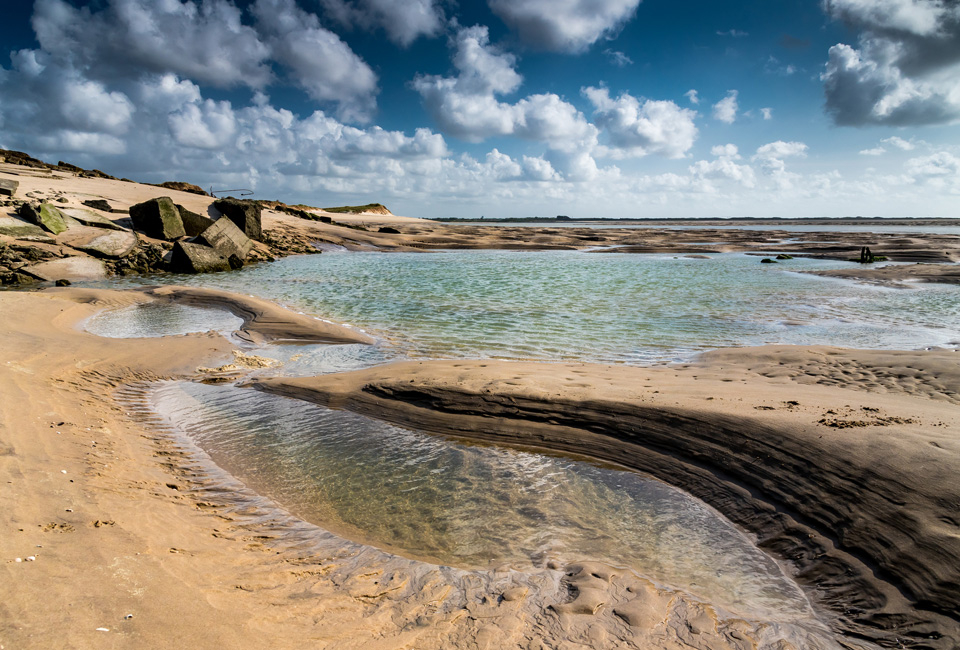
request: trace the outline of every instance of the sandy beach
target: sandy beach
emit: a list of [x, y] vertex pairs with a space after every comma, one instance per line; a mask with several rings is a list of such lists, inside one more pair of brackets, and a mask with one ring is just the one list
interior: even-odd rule
[[[217, 332], [138, 339], [105, 339], [82, 330], [84, 320], [104, 310], [157, 301], [225, 310], [244, 320], [236, 339], [247, 344], [372, 343], [368, 335], [252, 297], [212, 289], [168, 287], [120, 291], [74, 287], [51, 289], [47, 281], [38, 292], [0, 292], [0, 472], [3, 533], [0, 537], [0, 647], [205, 647], [444, 648], [448, 647], [831, 648], [906, 647], [948, 649], [960, 643], [958, 508], [960, 365], [953, 351], [878, 351], [792, 346], [728, 349], [705, 353], [692, 363], [657, 368], [499, 361], [416, 361], [311, 378], [271, 377], [260, 361]], [[810, 592], [817, 615], [809, 627], [785, 631], [776, 622], [735, 618], [692, 596], [601, 563], [548, 564], [533, 571], [462, 569], [409, 559], [350, 541], [293, 517], [214, 467], [204, 453], [152, 416], [146, 402], [150, 383], [172, 379], [213, 382], [243, 380], [252, 368], [259, 372], [243, 386], [352, 411], [445, 436], [577, 454], [642, 471], [691, 493], [748, 532]], [[410, 251], [451, 248], [592, 249], [603, 245], [634, 253], [775, 252], [846, 259], [865, 244], [897, 261], [934, 262], [830, 274], [889, 284], [907, 279], [954, 282], [960, 247], [953, 236], [805, 233], [803, 243], [790, 243], [787, 231], [539, 228], [449, 225], [389, 215], [330, 215], [331, 224], [266, 209], [264, 255], [286, 255], [313, 243], [355, 250]], [[165, 193], [210, 216], [212, 198], [132, 183], [5, 166], [0, 176], [18, 179], [25, 194], [74, 206], [93, 196], [123, 207]], [[30, 244], [60, 257], [90, 257], [58, 237]]]

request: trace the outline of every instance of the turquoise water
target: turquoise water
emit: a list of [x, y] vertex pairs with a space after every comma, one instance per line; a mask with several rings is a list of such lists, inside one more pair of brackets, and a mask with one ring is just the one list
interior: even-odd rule
[[524, 252], [496, 251], [453, 251], [431, 253], [333, 253], [289, 258], [232, 273], [201, 276], [157, 276], [150, 281], [217, 287], [272, 299], [299, 310], [364, 328], [383, 339], [389, 356], [572, 359], [605, 362], [651, 363], [686, 359], [699, 351], [721, 347], [770, 344], [824, 344], [860, 348], [916, 349], [933, 346], [956, 346], [960, 340], [960, 290], [948, 285], [918, 285], [912, 289], [892, 289], [802, 274], [795, 271], [849, 266], [841, 262], [799, 259], [763, 266], [755, 255], [713, 254], [710, 259], [570, 251]]

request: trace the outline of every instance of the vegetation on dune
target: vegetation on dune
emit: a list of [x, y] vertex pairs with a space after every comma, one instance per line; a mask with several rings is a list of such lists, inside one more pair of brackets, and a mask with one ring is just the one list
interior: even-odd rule
[[363, 213], [392, 214], [385, 206], [379, 203], [372, 203], [360, 206], [349, 206], [331, 207], [323, 208], [323, 210], [327, 212], [356, 214]]

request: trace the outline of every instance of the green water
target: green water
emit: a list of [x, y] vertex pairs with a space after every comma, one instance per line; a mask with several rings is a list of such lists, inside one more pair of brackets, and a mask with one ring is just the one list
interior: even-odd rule
[[233, 273], [202, 276], [158, 276], [151, 281], [217, 287], [272, 299], [305, 312], [348, 323], [378, 335], [391, 349], [388, 356], [529, 358], [550, 360], [571, 359], [605, 362], [647, 363], [685, 359], [698, 351], [720, 347], [771, 344], [823, 344], [863, 348], [915, 349], [932, 346], [957, 346], [960, 341], [960, 289], [945, 285], [918, 285], [912, 289], [891, 289], [807, 275], [795, 271], [849, 266], [844, 263], [799, 259], [763, 266], [755, 255], [723, 254], [704, 259], [674, 258], [667, 256], [577, 252], [450, 251], [425, 254], [391, 253], [331, 253], [290, 258]]

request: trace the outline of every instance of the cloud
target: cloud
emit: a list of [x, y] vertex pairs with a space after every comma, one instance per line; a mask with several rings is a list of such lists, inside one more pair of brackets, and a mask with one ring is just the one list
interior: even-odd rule
[[782, 76], [791, 76], [797, 72], [797, 68], [793, 64], [782, 65], [778, 58], [770, 54], [764, 67], [764, 71], [769, 74], [774, 74]]
[[603, 53], [609, 58], [611, 62], [618, 67], [624, 67], [633, 64], [633, 60], [629, 58], [626, 54], [620, 51], [615, 51], [611, 49], [606, 49]]
[[689, 101], [692, 104], [697, 105], [701, 102], [697, 90], [692, 89], [687, 91], [684, 95]]
[[407, 47], [420, 36], [431, 37], [438, 35], [443, 29], [445, 21], [444, 11], [437, 0], [319, 0], [327, 15], [342, 25], [355, 26], [366, 29], [377, 27], [384, 29], [389, 39], [395, 43]]
[[603, 151], [606, 155], [616, 158], [644, 156], [650, 154], [658, 154], [670, 158], [681, 158], [693, 145], [699, 132], [693, 121], [697, 114], [693, 110], [681, 108], [671, 101], [640, 100], [626, 93], [612, 99], [607, 88], [586, 87], [581, 91], [595, 108], [594, 115], [595, 122], [609, 137], [609, 146]]
[[107, 0], [77, 9], [63, 0], [37, 0], [31, 21], [41, 49], [19, 52], [19, 68], [26, 73], [31, 66], [35, 74], [45, 65], [73, 71], [87, 79], [109, 85], [120, 85], [153, 75], [171, 74], [208, 86], [224, 88], [243, 87], [261, 91], [275, 82], [274, 63], [316, 101], [335, 106], [344, 119], [368, 119], [375, 107], [377, 79], [370, 67], [333, 33], [320, 26], [317, 16], [299, 8], [293, 0], [257, 0], [250, 10], [257, 21], [250, 25], [241, 11], [231, 0]]
[[808, 147], [805, 143], [793, 141], [789, 142], [780, 141], [776, 141], [761, 146], [757, 150], [754, 159], [759, 160], [766, 160], [781, 159], [787, 157], [805, 157]]
[[738, 94], [738, 90], [729, 90], [728, 95], [713, 106], [713, 117], [717, 120], [731, 125], [736, 119], [737, 113], [739, 108], [737, 100]]
[[641, 0], [488, 0], [489, 8], [518, 34], [523, 43], [539, 49], [562, 52], [582, 52], [602, 37], [613, 34], [632, 18]]
[[828, 61], [821, 76], [825, 89], [827, 111], [837, 125], [858, 126], [870, 124], [897, 125], [947, 124], [960, 121], [960, 40], [960, 4], [938, 0], [823, 0], [823, 8], [833, 18], [842, 20], [860, 32], [857, 48], [841, 42], [830, 48]]
[[459, 30], [454, 40], [455, 53], [452, 61], [458, 72], [456, 77], [418, 76], [412, 86], [420, 93], [426, 108], [445, 132], [472, 142], [479, 142], [489, 137], [511, 135], [544, 143], [552, 150], [571, 152], [584, 148], [592, 149], [596, 141], [597, 130], [574, 106], [552, 93], [527, 96], [512, 104], [498, 100], [496, 96], [515, 92], [522, 83], [522, 77], [515, 71], [516, 57], [490, 45], [488, 29], [484, 26], [475, 26]]
[[916, 144], [912, 141], [908, 141], [896, 136], [883, 139], [882, 141], [904, 151], [910, 151], [916, 149]]
[[738, 151], [739, 151], [737, 146], [733, 144], [727, 144], [725, 145], [718, 145], [711, 148], [711, 155], [718, 157], [725, 157], [733, 159], [737, 159], [740, 158]]
[[768, 107], [763, 107], [765, 108], [760, 108], [762, 119], [767, 120], [771, 120], [772, 118], [773, 109]]
[[948, 152], [938, 152], [928, 156], [913, 158], [907, 161], [904, 168], [908, 174], [920, 180], [938, 179], [943, 180], [950, 180], [956, 183], [960, 182], [960, 158]]
[[161, 73], [170, 72], [218, 87], [244, 86], [260, 89], [269, 83], [272, 75], [268, 62], [270, 50], [255, 29], [241, 23], [241, 11], [228, 0], [157, 2], [150, 0], [109, 0], [101, 11], [75, 8], [63, 0], [36, 0], [32, 24], [42, 50], [53, 57], [67, 59], [92, 78], [104, 81], [119, 78], [137, 78], [145, 72]]
[[343, 119], [366, 121], [371, 117], [375, 107], [375, 96], [377, 92], [377, 77], [370, 67], [334, 33], [320, 26], [318, 16], [301, 10], [293, 0], [257, 0], [252, 10], [257, 19], [257, 25], [268, 38], [274, 58], [287, 68], [292, 81], [306, 91], [313, 99], [323, 102], [335, 102], [338, 106], [338, 113]]
[[735, 29], [731, 29], [726, 31], [716, 31], [717, 36], [725, 36], [735, 38], [741, 38], [749, 36], [748, 32]]
[[876, 148], [866, 149], [859, 151], [859, 155], [870, 156], [880, 156], [886, 153], [886, 149], [882, 147], [874, 147]]

